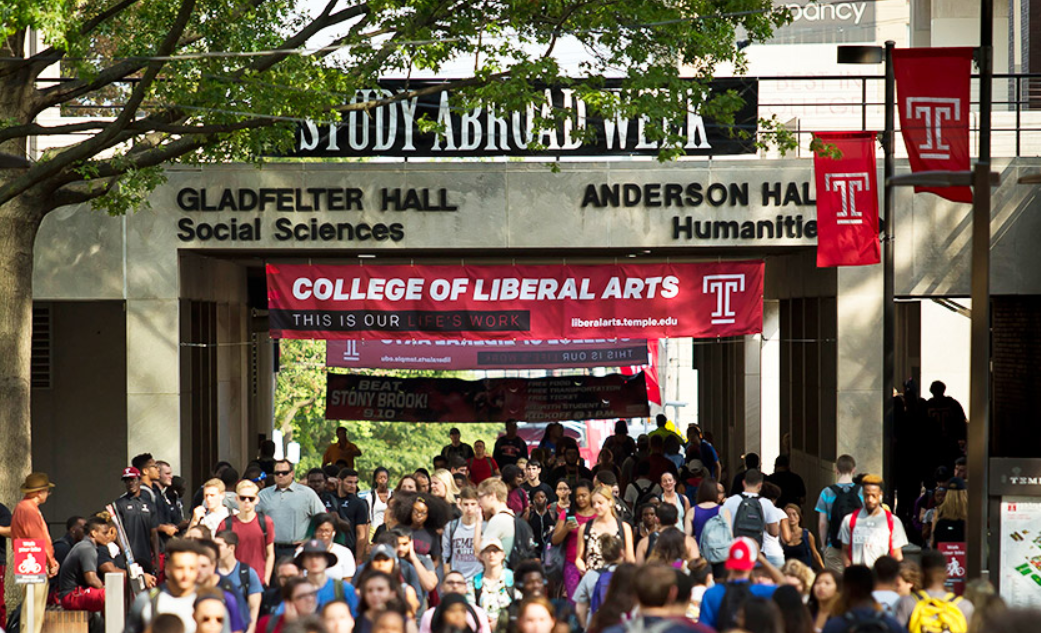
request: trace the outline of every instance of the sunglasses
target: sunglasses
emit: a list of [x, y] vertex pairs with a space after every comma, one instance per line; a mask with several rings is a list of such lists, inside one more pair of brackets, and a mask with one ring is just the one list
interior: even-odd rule
[[258, 497], [252, 496], [245, 496], [239, 495], [239, 500], [242, 501], [255, 502], [257, 498]]
[[291, 474], [292, 471], [288, 470], [284, 470], [286, 471], [274, 471], [274, 475], [277, 476], [283, 476]]

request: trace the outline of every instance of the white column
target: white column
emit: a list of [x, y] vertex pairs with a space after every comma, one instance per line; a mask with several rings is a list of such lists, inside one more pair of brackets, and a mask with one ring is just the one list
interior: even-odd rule
[[764, 301], [763, 312], [763, 330], [760, 351], [760, 408], [761, 454], [763, 468], [772, 471], [772, 466], [780, 451], [780, 385], [781, 381], [780, 348], [780, 301]]

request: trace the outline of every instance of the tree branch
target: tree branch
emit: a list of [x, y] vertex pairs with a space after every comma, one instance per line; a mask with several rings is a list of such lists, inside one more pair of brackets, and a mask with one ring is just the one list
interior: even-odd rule
[[[164, 64], [160, 62], [154, 61], [148, 63], [148, 68], [125, 104], [119, 116], [94, 137], [74, 145], [63, 151], [52, 159], [38, 163], [22, 176], [0, 187], [0, 204], [20, 194], [39, 182], [49, 179], [71, 165], [87, 159], [110, 146], [110, 142], [117, 137], [132, 122], [137, 110]], [[157, 50], [158, 56], [167, 56], [173, 51], [187, 25], [195, 6], [195, 0], [183, 0], [173, 23]]]

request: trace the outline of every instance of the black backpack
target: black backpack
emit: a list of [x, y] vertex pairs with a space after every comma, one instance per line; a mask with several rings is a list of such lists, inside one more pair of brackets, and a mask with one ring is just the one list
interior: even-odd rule
[[[256, 513], [256, 519], [259, 523], [260, 528], [266, 544], [267, 533], [266, 518], [264, 514], [258, 511]], [[238, 518], [230, 515], [224, 520], [223, 529], [228, 530], [233, 530], [233, 520]], [[242, 524], [241, 520], [238, 521]]]
[[724, 594], [719, 607], [715, 629], [719, 631], [726, 631], [737, 627], [736, 616], [743, 604], [752, 596], [751, 589], [751, 582], [744, 582], [726, 583]]
[[522, 562], [526, 560], [540, 558], [533, 532], [529, 523], [521, 517], [512, 514], [514, 525], [514, 539], [511, 550], [508, 555], [507, 560], [507, 566], [511, 569], [515, 569]]
[[763, 536], [766, 524], [765, 517], [761, 501], [758, 496], [751, 496], [741, 493], [742, 498], [734, 516], [732, 533], [735, 538], [744, 536], [753, 539], [762, 549], [763, 541]]
[[860, 498], [860, 486], [854, 485], [845, 488], [836, 484], [829, 487], [835, 494], [835, 499], [832, 503], [828, 534], [829, 543], [832, 547], [841, 548], [842, 544], [839, 538], [839, 532], [845, 517], [861, 508], [863, 504]]
[[843, 619], [846, 625], [844, 633], [890, 633], [890, 629], [884, 619], [883, 613], [879, 611], [875, 611], [868, 615], [858, 615], [852, 612], [848, 612], [843, 615]]
[[641, 488], [635, 481], [632, 483], [637, 493], [635, 502], [633, 508], [634, 516], [640, 507], [652, 499], [658, 497], [653, 492], [654, 488], [656, 484], [652, 481], [647, 488]]

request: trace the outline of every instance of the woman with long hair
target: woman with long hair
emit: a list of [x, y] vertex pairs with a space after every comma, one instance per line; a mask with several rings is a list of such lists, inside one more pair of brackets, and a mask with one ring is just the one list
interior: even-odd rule
[[366, 569], [361, 575], [357, 586], [359, 602], [355, 628], [355, 633], [370, 633], [373, 629], [376, 618], [386, 607], [389, 602], [395, 598], [404, 603], [406, 599], [401, 584], [390, 574], [370, 569]]
[[842, 586], [842, 578], [833, 571], [825, 569], [818, 574], [812, 586], [807, 606], [813, 619], [814, 631], [821, 631], [829, 618], [838, 612], [838, 603]]
[[679, 493], [677, 489], [677, 481], [675, 476], [671, 472], [666, 472], [662, 474], [659, 482], [661, 487], [662, 493], [660, 496], [661, 502], [671, 504], [677, 508], [678, 516], [685, 517], [689, 507], [689, 501], [686, 496]]
[[401, 478], [394, 492], [409, 492], [413, 493], [418, 492], [418, 482], [413, 475], [406, 475]]
[[[600, 549], [600, 537], [607, 534], [623, 539], [624, 546], [624, 562], [635, 562], [635, 558], [632, 529], [630, 525], [621, 520], [616, 514], [612, 489], [605, 486], [599, 486], [592, 492], [591, 503], [596, 517], [578, 529], [577, 542], [576, 566], [581, 573], [603, 567], [607, 564]], [[684, 556], [681, 552], [680, 559]]]
[[716, 480], [709, 478], [704, 478], [698, 486], [695, 503], [686, 513], [684, 519], [684, 528], [685, 532], [699, 542], [702, 530], [706, 522], [718, 514], [721, 506], [718, 502], [718, 492]]
[[802, 595], [794, 586], [779, 586], [771, 598], [780, 610], [785, 633], [814, 633], [813, 620], [808, 609], [804, 603]]
[[459, 490], [450, 471], [444, 468], [435, 470], [430, 479], [430, 495], [443, 499], [449, 504], [454, 506], [457, 502], [457, 497]]
[[824, 564], [816, 545], [816, 539], [812, 532], [801, 525], [802, 517], [802, 508], [795, 504], [789, 504], [784, 507], [790, 531], [790, 536], [782, 545], [784, 552], [785, 560], [798, 560], [811, 569], [824, 569]]
[[[337, 527], [337, 517], [329, 513], [321, 513], [313, 516], [306, 537], [308, 541], [312, 538], [319, 540], [326, 546], [327, 550], [337, 557], [337, 564], [326, 568], [326, 575], [335, 580], [345, 580], [349, 583], [355, 574], [356, 562], [352, 551], [335, 540], [343, 538]], [[297, 554], [302, 550], [302, 546], [297, 549]]]
[[[559, 512], [558, 519], [551, 538], [551, 544], [556, 545], [565, 544], [564, 585], [568, 599], [571, 600], [580, 581], [582, 573], [578, 568], [576, 563], [578, 556], [578, 532], [581, 526], [593, 520], [597, 516], [591, 504], [591, 483], [585, 480], [579, 480], [572, 493], [573, 498], [570, 506]], [[558, 483], [558, 496], [560, 493], [560, 488]]]
[[476, 629], [472, 628], [467, 620], [467, 615], [471, 609], [464, 594], [450, 593], [442, 597], [440, 602], [434, 611], [430, 625], [430, 633], [478, 633]]
[[897, 581], [897, 592], [901, 597], [913, 595], [915, 593], [923, 589], [921, 567], [915, 561], [902, 561], [900, 567], [900, 572]]
[[600, 633], [610, 627], [623, 623], [636, 606], [635, 593], [635, 585], [638, 568], [635, 564], [623, 563], [616, 568], [608, 585], [607, 592], [601, 606], [592, 616], [586, 633]]
[[965, 541], [965, 527], [968, 514], [968, 500], [965, 482], [959, 478], [952, 478], [947, 485], [947, 492], [943, 501], [934, 512], [931, 531], [931, 545], [934, 549], [938, 543]]
[[686, 534], [676, 529], [667, 529], [661, 531], [654, 544], [652, 551], [648, 553], [647, 563], [660, 562], [686, 572], [686, 559], [687, 555]]

